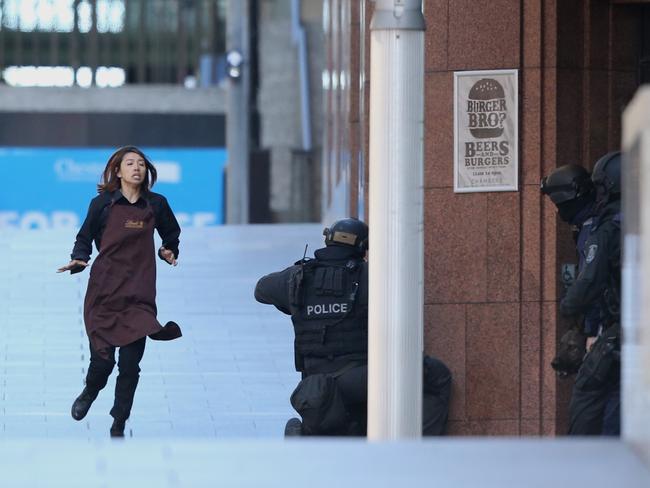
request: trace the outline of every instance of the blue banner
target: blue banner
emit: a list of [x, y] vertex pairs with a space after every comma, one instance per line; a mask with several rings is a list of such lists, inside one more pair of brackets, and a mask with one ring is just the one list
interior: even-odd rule
[[[85, 217], [90, 200], [97, 195], [96, 187], [108, 160], [115, 148], [6, 148], [0, 148], [0, 172], [3, 182], [0, 192], [0, 228], [42, 229], [65, 228], [78, 228]], [[223, 197], [223, 174], [226, 161], [226, 150], [221, 148], [141, 148], [157, 168], [158, 180], [152, 190], [164, 195], [168, 200], [182, 227], [198, 227], [222, 224], [224, 220]]]

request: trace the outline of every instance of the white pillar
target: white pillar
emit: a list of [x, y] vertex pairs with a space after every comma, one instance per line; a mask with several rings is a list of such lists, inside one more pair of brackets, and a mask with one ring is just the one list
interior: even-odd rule
[[625, 111], [623, 117], [623, 149], [622, 182], [623, 213], [622, 312], [623, 339], [622, 356], [622, 437], [646, 457], [646, 461], [650, 463], [650, 87], [641, 87]]
[[421, 0], [377, 0], [371, 26], [369, 192], [369, 215], [370, 249], [368, 403], [368, 438], [374, 440], [417, 438], [421, 436], [422, 410], [423, 294], [423, 118], [424, 92], [424, 23]]

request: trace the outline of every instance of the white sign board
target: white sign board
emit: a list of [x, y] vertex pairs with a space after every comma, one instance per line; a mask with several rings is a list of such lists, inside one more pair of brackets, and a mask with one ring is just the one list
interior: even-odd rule
[[470, 192], [518, 191], [518, 70], [496, 70], [494, 71], [463, 71], [454, 73], [454, 192]]

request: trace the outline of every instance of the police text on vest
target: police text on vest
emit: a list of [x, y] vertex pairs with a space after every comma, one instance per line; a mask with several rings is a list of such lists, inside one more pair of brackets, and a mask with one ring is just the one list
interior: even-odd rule
[[307, 305], [307, 316], [316, 315], [321, 315], [337, 313], [347, 313], [348, 309], [348, 303], [336, 303], [332, 304], [325, 304]]

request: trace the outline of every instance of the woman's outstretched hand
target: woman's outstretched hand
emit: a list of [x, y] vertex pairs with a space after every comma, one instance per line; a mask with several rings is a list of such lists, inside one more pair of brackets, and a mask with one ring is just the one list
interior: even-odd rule
[[174, 255], [173, 251], [169, 250], [164, 247], [159, 248], [159, 255], [167, 262], [171, 265], [176, 266], [177, 266], [177, 262]]
[[79, 260], [75, 259], [73, 260], [72, 260], [67, 264], [57, 269], [57, 273], [59, 273], [72, 270], [81, 266], [84, 268], [90, 265], [86, 262]]

